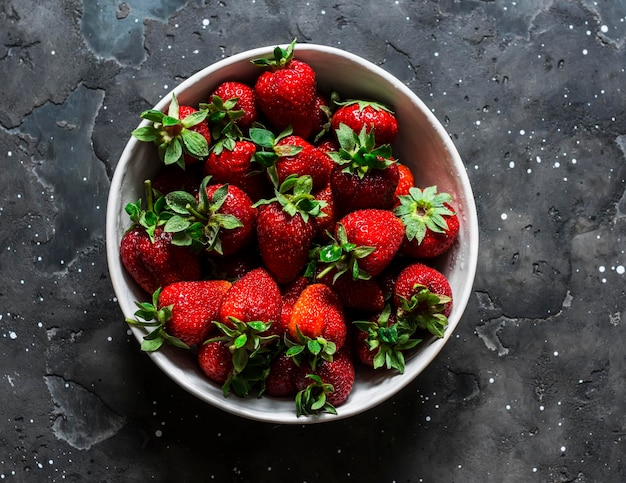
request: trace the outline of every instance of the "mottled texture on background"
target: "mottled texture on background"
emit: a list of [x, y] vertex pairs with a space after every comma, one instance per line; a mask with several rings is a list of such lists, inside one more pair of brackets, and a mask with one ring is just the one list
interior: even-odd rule
[[[0, 156], [3, 174], [0, 179], [0, 475], [2, 481], [152, 481], [561, 482], [626, 481], [626, 333], [626, 242], [626, 62], [626, 2], [581, 0], [483, 1], [479, 0], [300, 2], [281, 0], [127, 0], [5, 0], [0, 3]], [[276, 426], [240, 420], [195, 399], [163, 376], [128, 334], [107, 273], [103, 230], [109, 182], [117, 161], [141, 111], [153, 105], [174, 86], [208, 64], [250, 48], [288, 42], [293, 39], [343, 48], [378, 64], [402, 80], [429, 105], [457, 144], [475, 191], [481, 230], [481, 250], [474, 292], [465, 315], [452, 339], [430, 367], [395, 398], [360, 416], [320, 426]]]

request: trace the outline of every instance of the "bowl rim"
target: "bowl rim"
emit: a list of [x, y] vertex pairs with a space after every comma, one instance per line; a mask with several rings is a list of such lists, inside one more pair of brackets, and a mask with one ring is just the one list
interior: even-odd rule
[[[473, 289], [478, 260], [479, 236], [477, 213], [472, 190], [465, 166], [452, 140], [437, 118], [415, 92], [393, 75], [374, 63], [348, 51], [335, 47], [310, 43], [298, 43], [295, 50], [295, 59], [317, 53], [334, 55], [358, 65], [382, 78], [405, 96], [409, 97], [427, 119], [431, 127], [442, 142], [453, 163], [460, 187], [468, 202], [464, 204], [464, 221], [468, 226], [468, 250], [463, 262], [467, 281], [460, 292], [455, 293], [453, 311], [448, 320], [449, 324], [442, 338], [431, 341], [420, 353], [420, 364], [411, 367], [411, 371], [400, 375], [391, 391], [373, 391], [366, 404], [357, 407], [341, 406], [337, 415], [321, 414], [314, 417], [298, 418], [294, 412], [293, 417], [285, 419], [283, 412], [278, 416], [231, 404], [223, 396], [219, 399], [186, 382], [185, 378], [176, 377], [176, 372], [183, 370], [169, 360], [168, 355], [172, 348], [166, 347], [148, 354], [155, 364], [181, 387], [198, 398], [232, 414], [254, 420], [282, 424], [307, 424], [341, 420], [367, 411], [395, 395], [413, 381], [434, 360], [453, 334], [464, 312]], [[140, 142], [131, 136], [120, 156], [112, 177], [107, 203], [106, 226], [106, 251], [111, 282], [119, 305], [125, 317], [133, 317], [134, 311], [124, 305], [117, 295], [125, 292], [117, 242], [118, 233], [115, 220], [119, 213], [109, 209], [115, 205], [120, 193], [114, 188], [119, 188], [132, 154]], [[224, 58], [198, 71], [166, 93], [153, 108], [162, 111], [167, 108], [173, 93], [177, 95], [226, 66], [256, 58], [270, 56], [276, 47], [268, 45], [240, 52]], [[139, 342], [146, 333], [135, 327], [129, 326], [135, 337]], [[139, 125], [149, 125], [148, 121], [143, 120]]]

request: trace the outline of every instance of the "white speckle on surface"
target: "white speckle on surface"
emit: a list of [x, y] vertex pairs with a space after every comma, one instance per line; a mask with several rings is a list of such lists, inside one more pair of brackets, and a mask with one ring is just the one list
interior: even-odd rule
[[587, 49], [583, 49], [582, 54], [586, 56], [588, 54], [588, 50]]
[[563, 454], [566, 450], [566, 447], [565, 446], [561, 446], [560, 450]]
[[600, 31], [603, 33], [607, 33], [608, 31], [609, 30], [607, 25], [603, 25], [600, 27]]
[[507, 404], [505, 407], [505, 408], [507, 411], [511, 409], [511, 406]]
[[156, 430], [155, 432], [155, 436], [157, 437], [161, 437], [163, 433], [162, 432], [161, 430]]
[[605, 266], [599, 266], [598, 269], [600, 273], [604, 273], [606, 270]]
[[210, 20], [206, 18], [202, 20], [202, 23], [203, 27], [207, 27], [210, 23]]
[[489, 381], [490, 384], [493, 384], [495, 382], [494, 378], [490, 378]]
[[556, 358], [559, 354], [558, 351], [554, 351], [553, 354]]
[[519, 133], [522, 137], [523, 136], [527, 133], [524, 132], [526, 131], [522, 129], [522, 130], [519, 131]]
[[508, 217], [509, 216], [505, 213], [502, 213], [501, 216], [500, 216], [502, 220], [506, 220]]
[[16, 332], [12, 331], [10, 331], [9, 334], [9, 338], [13, 340], [17, 339], [17, 335]]
[[511, 168], [511, 169], [515, 167], [515, 163], [516, 162], [513, 161], [509, 162], [509, 168]]
[[626, 271], [625, 267], [622, 265], [620, 265], [616, 267], [616, 273], [622, 275], [623, 275]]

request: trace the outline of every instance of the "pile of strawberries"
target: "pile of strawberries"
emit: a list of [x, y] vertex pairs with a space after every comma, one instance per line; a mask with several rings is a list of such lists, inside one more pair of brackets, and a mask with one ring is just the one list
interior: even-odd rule
[[219, 85], [206, 101], [196, 106], [180, 105], [173, 95], [167, 114], [153, 109], [141, 114], [149, 123], [132, 132], [137, 139], [154, 144], [164, 167], [158, 176], [145, 182], [146, 198], [125, 206], [132, 223], [120, 242], [120, 256], [125, 269], [152, 299], [148, 302], [137, 302], [135, 317], [126, 322], [148, 328], [141, 349], [155, 352], [166, 342], [190, 351], [207, 377], [222, 387], [225, 396], [231, 394], [294, 398], [297, 415], [333, 412], [348, 399], [359, 367], [403, 372], [406, 355], [426, 338], [443, 337], [452, 304], [452, 294], [446, 277], [427, 263], [447, 251], [458, 237], [459, 225], [451, 197], [434, 186], [418, 188], [410, 170], [393, 156], [392, 146], [400, 128], [391, 109], [371, 100], [342, 100], [337, 93], [319, 93], [313, 68], [294, 57], [295, 40], [285, 49], [276, 46], [273, 57], [252, 60], [260, 72], [252, 84], [232, 80]]

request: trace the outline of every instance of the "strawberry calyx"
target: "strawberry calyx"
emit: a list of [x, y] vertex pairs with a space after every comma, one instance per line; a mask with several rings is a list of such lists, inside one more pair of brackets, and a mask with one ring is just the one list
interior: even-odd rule
[[426, 330], [436, 337], [441, 338], [444, 336], [444, 332], [448, 324], [448, 320], [444, 312], [446, 305], [452, 301], [451, 297], [441, 294], [436, 294], [430, 291], [427, 286], [420, 284], [415, 284], [413, 288], [415, 292], [410, 299], [400, 297], [401, 303], [397, 313], [399, 320], [403, 320], [405, 323], [413, 325], [417, 329], [421, 329]]
[[210, 103], [199, 103], [199, 109], [207, 112], [207, 120], [210, 127], [212, 139], [216, 141], [211, 148], [217, 155], [225, 148], [232, 151], [236, 139], [243, 139], [243, 135], [236, 121], [244, 116], [245, 111], [241, 109], [234, 109], [240, 98], [234, 97], [224, 100], [219, 96], [213, 95]]
[[[311, 251], [309, 255], [310, 262], [306, 269], [305, 276], [310, 277], [314, 276], [320, 280], [333, 271], [332, 283], [334, 284], [339, 277], [346, 273], [350, 274], [353, 280], [367, 280], [372, 277], [359, 266], [359, 260], [364, 258], [371, 254], [377, 248], [372, 246], [357, 246], [356, 244], [349, 242], [345, 228], [342, 223], [337, 223], [336, 232], [336, 238], [329, 233], [327, 233], [332, 242], [327, 245], [315, 247]], [[323, 268], [315, 275], [316, 270], [321, 265]]]
[[406, 236], [409, 241], [416, 239], [418, 243], [422, 242], [428, 230], [437, 233], [445, 233], [449, 228], [444, 216], [452, 216], [456, 213], [452, 212], [448, 204], [452, 201], [452, 196], [447, 193], [441, 193], [437, 192], [437, 186], [430, 186], [422, 190], [417, 187], [410, 187], [409, 194], [398, 196], [400, 203], [394, 210], [394, 214], [400, 218], [405, 226], [405, 232]]
[[202, 159], [209, 155], [209, 143], [202, 135], [190, 129], [206, 120], [208, 110], [200, 110], [188, 115], [182, 120], [179, 116], [179, 104], [175, 94], [172, 94], [172, 99], [169, 106], [167, 114], [154, 109], [147, 110], [141, 113], [141, 118], [152, 122], [152, 125], [140, 127], [131, 132], [132, 136], [141, 141], [154, 143], [158, 148], [158, 156], [165, 165], [178, 164], [181, 168], [185, 169], [184, 155], [185, 153], [197, 159]]
[[390, 144], [384, 144], [377, 147], [373, 129], [368, 132], [365, 125], [358, 134], [351, 128], [345, 124], [341, 123], [335, 131], [339, 145], [339, 150], [328, 153], [335, 163], [343, 167], [342, 172], [350, 174], [356, 174], [361, 179], [370, 171], [376, 169], [385, 169], [392, 164], [396, 162], [392, 157], [392, 150]]
[[366, 108], [369, 107], [377, 111], [385, 111], [389, 113], [393, 114], [393, 111], [385, 105], [375, 101], [354, 99], [349, 99], [344, 101], [340, 101], [335, 98], [334, 97], [333, 101], [335, 105], [340, 106], [344, 106], [357, 105], [360, 112]]
[[243, 223], [235, 216], [218, 212], [228, 196], [228, 184], [221, 185], [209, 198], [206, 188], [212, 177], [208, 176], [202, 180], [197, 198], [193, 195], [184, 191], [176, 191], [168, 193], [165, 197], [166, 203], [174, 214], [165, 222], [164, 230], [173, 233], [172, 243], [181, 246], [187, 246], [199, 244], [207, 250], [222, 254], [221, 240], [219, 236], [221, 230], [229, 230], [242, 227]]
[[292, 174], [285, 179], [275, 191], [275, 197], [270, 199], [261, 199], [252, 206], [256, 207], [277, 202], [278, 202], [286, 213], [293, 217], [299, 214], [306, 224], [309, 220], [309, 216], [319, 217], [323, 217], [327, 215], [321, 210], [326, 207], [327, 203], [323, 200], [317, 200], [312, 193], [313, 181], [310, 175], [299, 176]]
[[222, 387], [223, 395], [227, 396], [231, 391], [237, 395], [243, 397], [247, 396], [255, 386], [264, 381], [269, 371], [269, 366], [276, 352], [272, 346], [277, 339], [279, 335], [265, 335], [272, 322], [257, 321], [243, 322], [232, 316], [228, 318], [229, 324], [213, 321], [214, 325], [221, 331], [221, 335], [208, 339], [205, 344], [219, 341], [227, 344], [232, 355], [233, 371]]
[[297, 39], [295, 39], [284, 49], [279, 46], [275, 47], [273, 51], [273, 58], [260, 58], [252, 59], [251, 63], [257, 66], [266, 68], [270, 70], [275, 71], [284, 68], [292, 59], [294, 54], [294, 50]]
[[144, 183], [146, 207], [144, 210], [142, 199], [134, 203], [129, 203], [125, 206], [125, 210], [133, 224], [130, 230], [135, 226], [140, 226], [144, 228], [151, 241], [154, 242], [154, 236], [156, 228], [165, 225], [172, 216], [174, 214], [168, 209], [165, 197], [153, 190], [151, 180], [145, 180]]
[[284, 337], [284, 342], [286, 349], [286, 356], [292, 358], [295, 364], [299, 367], [304, 363], [308, 363], [312, 370], [316, 370], [321, 361], [325, 361], [332, 362], [336, 350], [336, 344], [320, 336], [313, 338], [306, 336], [300, 331], [299, 327], [296, 328], [297, 341], [291, 341], [288, 337]]
[[395, 369], [403, 374], [405, 367], [405, 363], [404, 352], [413, 348], [423, 340], [412, 337], [416, 329], [413, 323], [407, 323], [406, 319], [400, 319], [395, 323], [390, 323], [391, 307], [387, 304], [375, 322], [373, 321], [353, 321], [354, 325], [367, 334], [365, 341], [370, 351], [377, 351], [373, 359], [373, 368], [378, 369], [382, 367], [389, 369]]
[[128, 324], [135, 326], [152, 329], [143, 339], [141, 345], [141, 350], [147, 352], [153, 352], [159, 349], [165, 343], [181, 348], [189, 349], [189, 346], [176, 337], [167, 333], [164, 327], [167, 321], [171, 320], [173, 304], [158, 308], [158, 301], [162, 289], [159, 288], [153, 293], [151, 302], [134, 302], [138, 309], [134, 314], [135, 319], [127, 318], [125, 319]]
[[305, 376], [313, 381], [307, 387], [296, 394], [295, 400], [297, 417], [313, 415], [325, 412], [332, 414], [337, 414], [336, 408], [327, 401], [327, 395], [334, 392], [334, 387], [328, 383], [324, 383], [318, 375], [314, 374], [308, 374]]
[[300, 152], [304, 148], [294, 145], [278, 145], [279, 141], [293, 133], [293, 127], [289, 126], [277, 136], [271, 131], [261, 127], [253, 127], [249, 129], [249, 135], [250, 139], [258, 148], [254, 155], [253, 160], [259, 164], [266, 170], [269, 177], [274, 186], [278, 186], [279, 181], [276, 166], [276, 161], [281, 157], [290, 156], [294, 156]]

